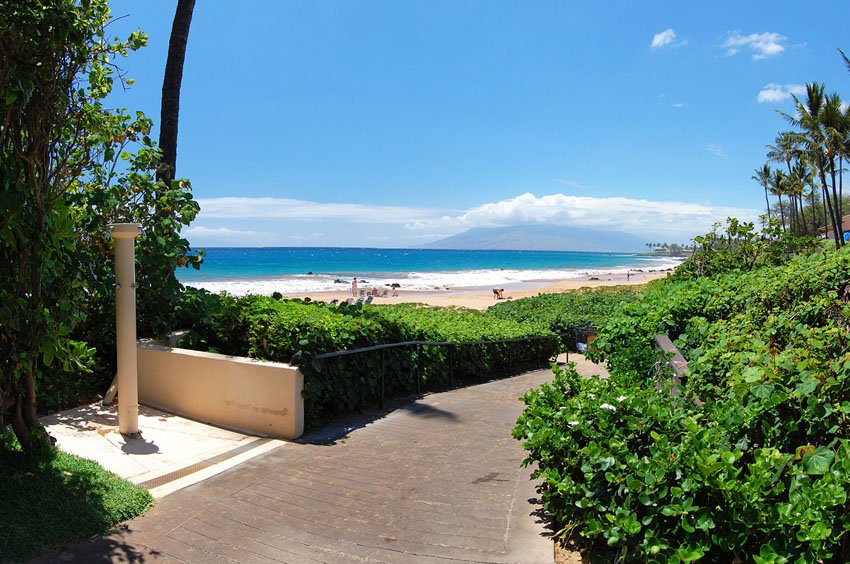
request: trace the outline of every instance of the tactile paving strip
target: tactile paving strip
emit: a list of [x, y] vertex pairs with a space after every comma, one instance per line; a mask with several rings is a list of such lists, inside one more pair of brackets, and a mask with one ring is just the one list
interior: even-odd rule
[[271, 439], [264, 438], [255, 440], [226, 452], [198, 462], [177, 470], [138, 484], [140, 486], [149, 490], [171, 482], [223, 462], [247, 451], [261, 446], [271, 441]]

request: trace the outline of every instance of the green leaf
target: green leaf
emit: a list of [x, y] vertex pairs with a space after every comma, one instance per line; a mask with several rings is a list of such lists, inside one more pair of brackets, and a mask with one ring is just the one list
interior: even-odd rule
[[827, 472], [835, 457], [834, 451], [826, 447], [820, 446], [812, 453], [805, 454], [803, 458], [803, 463], [807, 473], [813, 475], [821, 475]]
[[691, 562], [697, 560], [701, 558], [705, 555], [705, 549], [702, 547], [693, 547], [689, 545], [685, 545], [676, 551], [676, 555], [684, 562]]

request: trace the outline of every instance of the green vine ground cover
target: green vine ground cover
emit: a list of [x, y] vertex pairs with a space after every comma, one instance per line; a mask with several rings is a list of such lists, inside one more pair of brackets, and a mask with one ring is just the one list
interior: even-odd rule
[[[850, 421], [850, 252], [843, 250], [802, 255], [778, 266], [766, 266], [705, 276], [679, 275], [675, 281], [653, 285], [601, 324], [595, 357], [608, 362], [611, 380], [581, 380], [572, 369], [558, 370], [552, 383], [530, 391], [524, 398], [527, 406], [513, 433], [528, 451], [528, 462], [537, 462], [543, 503], [563, 535], [582, 539], [592, 552], [608, 560], [666, 562], [710, 561], [723, 562], [846, 562], [849, 555]], [[689, 374], [678, 397], [669, 396], [668, 374], [654, 375], [653, 366], [660, 356], [652, 347], [653, 335], [668, 333], [689, 361]]]

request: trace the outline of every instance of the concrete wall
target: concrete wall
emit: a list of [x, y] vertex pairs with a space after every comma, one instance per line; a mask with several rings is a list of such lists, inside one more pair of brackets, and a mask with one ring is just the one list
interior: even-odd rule
[[138, 379], [139, 399], [141, 403], [196, 420], [247, 433], [286, 439], [295, 439], [303, 433], [304, 410], [303, 405], [303, 375], [298, 369], [289, 365], [169, 347], [157, 343], [138, 342]]

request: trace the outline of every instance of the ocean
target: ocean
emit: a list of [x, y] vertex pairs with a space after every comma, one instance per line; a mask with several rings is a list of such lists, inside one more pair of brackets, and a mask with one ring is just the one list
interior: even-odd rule
[[268, 295], [276, 291], [285, 294], [340, 290], [349, 289], [352, 277], [357, 277], [362, 287], [398, 284], [402, 290], [420, 291], [488, 287], [517, 288], [532, 282], [563, 280], [610, 273], [621, 274], [629, 270], [661, 270], [674, 267], [679, 262], [675, 259], [631, 253], [602, 253], [578, 252], [405, 249], [281, 247], [277, 248], [207, 248], [204, 263], [199, 271], [191, 269], [177, 269], [177, 277], [183, 284], [216, 292], [224, 291], [236, 295], [252, 293]]

